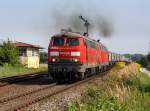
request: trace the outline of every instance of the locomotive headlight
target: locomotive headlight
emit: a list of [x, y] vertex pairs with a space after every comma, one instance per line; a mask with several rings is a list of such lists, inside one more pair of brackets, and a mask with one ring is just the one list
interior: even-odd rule
[[78, 62], [78, 59], [74, 59], [74, 62]]
[[71, 52], [71, 56], [80, 56], [80, 52]]
[[50, 56], [59, 56], [59, 52], [55, 51], [51, 51], [53, 52], [50, 52]]
[[55, 62], [57, 60], [54, 58], [53, 57], [52, 62]]

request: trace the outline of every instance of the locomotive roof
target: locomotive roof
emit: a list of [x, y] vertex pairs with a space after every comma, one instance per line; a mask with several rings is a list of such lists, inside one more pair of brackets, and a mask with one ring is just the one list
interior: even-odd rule
[[83, 36], [83, 35], [78, 33], [72, 32], [62, 31], [64, 32], [58, 33], [60, 34], [55, 34], [53, 37], [68, 36], [73, 37], [81, 37], [86, 39], [90, 41], [98, 43], [102, 46], [107, 50], [106, 46], [101, 43], [102, 42], [97, 42], [97, 41], [88, 37]]
[[[59, 37], [63, 35], [64, 36], [77, 37], [82, 37], [91, 41], [96, 42], [97, 42], [97, 41], [88, 37], [86, 37], [81, 34], [73, 32], [62, 32], [53, 36], [56, 37], [58, 36]], [[100, 42], [99, 41], [99, 43], [100, 43]]]
[[57, 37], [58, 36], [63, 36], [61, 35], [65, 36], [78, 37], [85, 37], [82, 35], [77, 33], [69, 32], [62, 32], [58, 34], [53, 35]]

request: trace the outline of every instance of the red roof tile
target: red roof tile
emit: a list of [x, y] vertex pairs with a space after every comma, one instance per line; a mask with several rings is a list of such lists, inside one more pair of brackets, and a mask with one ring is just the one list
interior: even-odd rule
[[18, 47], [31, 47], [38, 48], [42, 48], [42, 47], [30, 44], [21, 42], [17, 42], [14, 44]]

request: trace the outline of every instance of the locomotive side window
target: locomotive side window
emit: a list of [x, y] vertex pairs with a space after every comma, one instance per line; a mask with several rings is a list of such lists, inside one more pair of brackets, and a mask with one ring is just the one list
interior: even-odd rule
[[70, 46], [79, 45], [79, 43], [78, 38], [67, 38], [66, 44]]
[[60, 46], [64, 45], [64, 38], [56, 37], [54, 38], [53, 39], [53, 45], [56, 46]]
[[103, 51], [107, 51], [107, 48], [106, 47], [102, 45], [103, 46], [101, 46]]
[[107, 49], [104, 45], [104, 50], [107, 51]]
[[85, 40], [87, 47], [96, 48], [96, 46], [95, 42], [87, 40], [86, 38]]

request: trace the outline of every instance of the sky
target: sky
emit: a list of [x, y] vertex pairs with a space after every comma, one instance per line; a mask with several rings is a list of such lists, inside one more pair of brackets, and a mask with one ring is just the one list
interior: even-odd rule
[[[44, 47], [46, 51], [48, 46], [50, 38], [54, 34], [60, 32], [60, 29], [65, 27], [68, 28], [68, 25], [64, 25], [70, 16], [75, 14], [73, 13], [80, 13], [86, 16], [90, 17], [89, 15], [95, 15], [90, 18], [93, 18], [99, 16], [103, 16], [111, 21], [111, 23], [113, 26], [113, 31], [109, 37], [104, 37], [100, 35], [94, 30], [91, 34], [93, 39], [100, 39], [102, 43], [106, 45], [110, 51], [123, 54], [126, 53], [134, 54], [136, 53], [147, 54], [149, 49], [150, 37], [150, 0], [89, 0], [91, 1], [85, 0], [0, 0], [0, 40], [4, 40], [9, 39], [13, 41], [18, 41], [30, 43]], [[62, 15], [66, 15], [68, 14], [69, 16], [62, 17]], [[64, 24], [59, 25], [60, 21]], [[55, 18], [57, 14], [57, 20]], [[58, 25], [59, 27], [55, 26]]]

